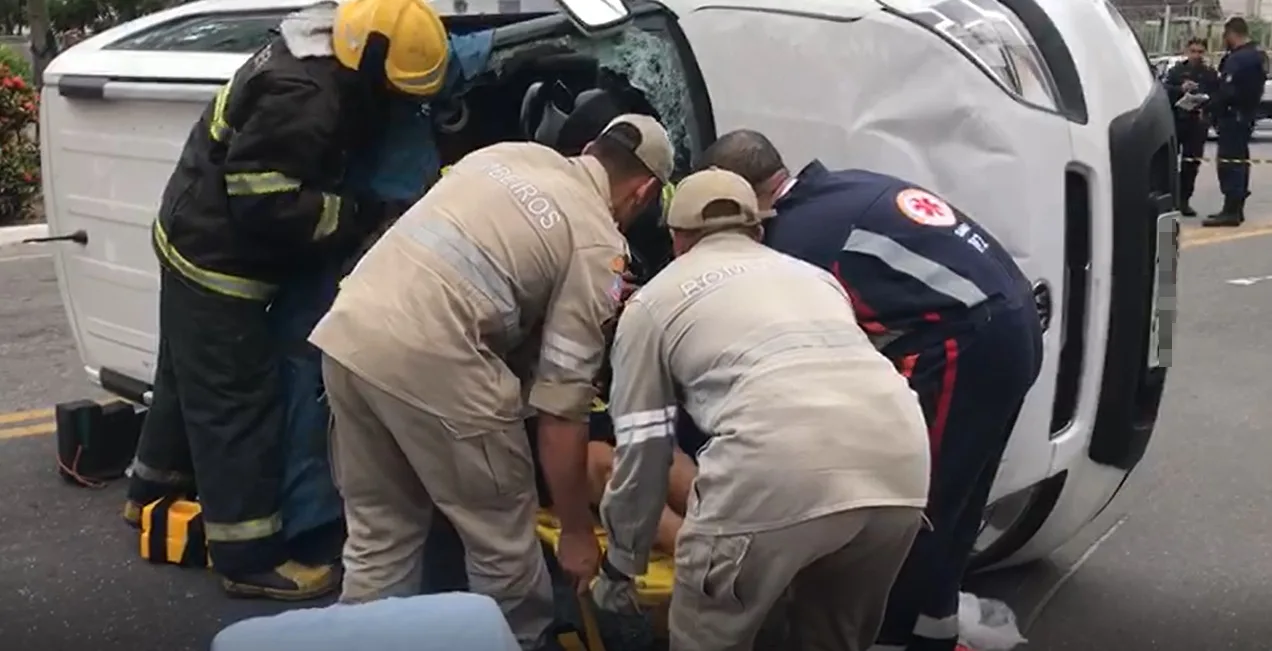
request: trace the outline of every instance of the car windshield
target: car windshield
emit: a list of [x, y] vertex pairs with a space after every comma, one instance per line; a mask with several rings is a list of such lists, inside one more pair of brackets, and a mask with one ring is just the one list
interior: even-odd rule
[[286, 11], [272, 10], [271, 11], [239, 14], [214, 14], [191, 16], [161, 24], [108, 45], [104, 49], [146, 51], [198, 52], [248, 54], [258, 50], [269, 42]]

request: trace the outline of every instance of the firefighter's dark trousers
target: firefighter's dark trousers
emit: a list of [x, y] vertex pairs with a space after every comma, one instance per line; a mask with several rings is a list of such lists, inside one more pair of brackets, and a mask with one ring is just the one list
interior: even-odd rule
[[166, 269], [161, 270], [159, 352], [151, 407], [144, 422], [128, 498], [143, 505], [169, 494], [192, 491], [196, 485], [215, 571], [231, 578], [271, 570], [286, 560], [279, 505], [283, 466], [280, 442], [285, 410], [279, 395], [279, 359], [266, 319], [266, 304], [215, 294]]
[[1195, 184], [1209, 130], [1209, 123], [1198, 114], [1176, 116], [1176, 131], [1181, 159], [1179, 169], [1180, 193], [1185, 206], [1189, 201], [1195, 192]]
[[1041, 327], [1033, 304], [1011, 305], [992, 299], [953, 322], [936, 326], [933, 331], [900, 341], [884, 350], [911, 382], [923, 405], [933, 450], [933, 474], [927, 512], [933, 528], [919, 534], [893, 588], [876, 650], [953, 651], [958, 641], [958, 593], [981, 523], [982, 515], [1005, 448], [1026, 395], [1038, 375], [1042, 354]]

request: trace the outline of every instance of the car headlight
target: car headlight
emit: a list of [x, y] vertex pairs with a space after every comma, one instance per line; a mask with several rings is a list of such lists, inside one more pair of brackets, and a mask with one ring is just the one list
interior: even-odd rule
[[1031, 34], [1014, 12], [997, 0], [880, 0], [887, 8], [923, 26], [949, 41], [1007, 90], [1026, 102], [1050, 110], [1058, 110], [1057, 94], [1054, 82]]

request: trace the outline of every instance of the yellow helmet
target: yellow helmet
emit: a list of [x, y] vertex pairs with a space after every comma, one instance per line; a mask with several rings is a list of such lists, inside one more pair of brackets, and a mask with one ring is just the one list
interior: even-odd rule
[[414, 96], [433, 96], [443, 88], [449, 55], [448, 35], [443, 22], [428, 0], [348, 0], [338, 5], [333, 34], [334, 55], [345, 67], [378, 75], [376, 68], [382, 65], [385, 80], [395, 89]]

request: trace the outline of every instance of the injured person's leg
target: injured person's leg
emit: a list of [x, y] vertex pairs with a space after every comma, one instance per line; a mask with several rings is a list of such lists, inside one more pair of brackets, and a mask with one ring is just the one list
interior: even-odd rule
[[[659, 521], [654, 547], [667, 554], [674, 554], [676, 538], [683, 524], [690, 489], [697, 472], [696, 465], [687, 455], [677, 449], [674, 454], [669, 477], [668, 498]], [[612, 472], [614, 447], [606, 442], [593, 441], [588, 443], [588, 472], [592, 503], [599, 505]]]

